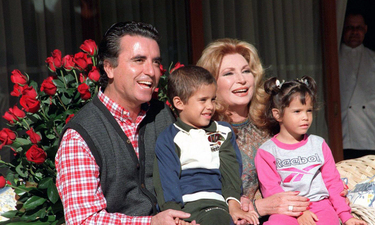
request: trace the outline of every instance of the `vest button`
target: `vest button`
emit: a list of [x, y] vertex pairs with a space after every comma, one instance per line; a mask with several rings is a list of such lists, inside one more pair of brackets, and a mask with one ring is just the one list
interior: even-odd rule
[[349, 106], [350, 110], [352, 107], [353, 106]]
[[145, 185], [143, 184], [140, 185], [142, 186], [140, 187], [145, 188]]
[[363, 109], [365, 109], [365, 106], [362, 106]]
[[129, 144], [131, 143], [129, 139], [128, 138], [126, 142]]
[[140, 164], [138, 162], [137, 164], [137, 169], [141, 168], [140, 167]]

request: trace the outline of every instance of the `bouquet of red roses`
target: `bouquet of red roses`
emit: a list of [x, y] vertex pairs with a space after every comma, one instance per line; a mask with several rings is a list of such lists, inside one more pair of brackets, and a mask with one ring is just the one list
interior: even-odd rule
[[34, 81], [30, 80], [28, 75], [17, 70], [12, 71], [11, 77], [14, 87], [10, 95], [19, 98], [19, 102], [10, 108], [3, 116], [8, 122], [9, 128], [5, 128], [0, 131], [0, 149], [7, 145], [14, 154], [14, 159], [9, 163], [0, 160], [0, 164], [8, 168], [6, 179], [17, 195], [17, 209], [1, 215], [10, 218], [12, 222], [18, 221], [22, 224], [26, 223], [49, 224], [60, 224], [64, 222], [63, 208], [55, 184], [56, 173], [54, 161], [58, 146], [61, 131], [68, 120], [92, 98], [98, 90], [100, 73], [97, 67], [97, 44], [92, 40], [87, 40], [79, 47], [82, 51], [73, 55], [66, 55], [62, 57], [61, 51], [57, 49], [52, 52], [52, 56], [46, 59], [47, 66], [52, 74], [44, 80], [40, 86]]

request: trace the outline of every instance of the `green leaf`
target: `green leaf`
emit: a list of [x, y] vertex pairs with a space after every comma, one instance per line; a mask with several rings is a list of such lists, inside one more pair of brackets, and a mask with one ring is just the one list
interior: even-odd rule
[[44, 177], [43, 173], [39, 172], [37, 172], [36, 174], [35, 172], [35, 177], [39, 180], [40, 180]]
[[39, 182], [38, 188], [39, 187], [41, 189], [47, 189], [50, 184], [51, 186], [51, 182], [53, 185], [53, 181], [51, 177], [48, 177]]
[[73, 81], [75, 81], [75, 79], [74, 75], [70, 74], [66, 74], [68, 75], [65, 75], [65, 79], [67, 83], [69, 83]]
[[52, 203], [56, 203], [59, 199], [59, 195], [55, 184], [52, 182], [51, 182], [52, 184], [48, 186], [47, 190], [47, 194], [49, 199]]
[[38, 89], [38, 85], [36, 81], [32, 80], [30, 80], [29, 86], [32, 86], [37, 92]]
[[51, 140], [52, 140], [56, 139], [56, 135], [52, 134], [47, 134], [46, 137]]
[[23, 206], [26, 210], [30, 210], [34, 209], [39, 206], [43, 204], [47, 199], [39, 197], [40, 196], [33, 196], [25, 202]]
[[12, 147], [15, 149], [25, 145], [31, 145], [31, 141], [29, 139], [21, 138], [15, 138], [17, 139], [13, 142]]
[[1, 214], [1, 216], [8, 218], [12, 218], [16, 216], [14, 215], [16, 215], [18, 211], [16, 210], [10, 210], [12, 211], [8, 211]]
[[[27, 225], [50, 225], [50, 222], [34, 221], [27, 221]], [[5, 223], [8, 225], [25, 225], [26, 222], [24, 221], [20, 222], [15, 222]]]
[[58, 77], [60, 78], [58, 79], [54, 79], [53, 82], [55, 84], [59, 91], [61, 91], [61, 89], [65, 89], [65, 86], [63, 81], [59, 79], [62, 79], [63, 78]]
[[26, 193], [31, 191], [37, 188], [33, 187], [25, 187], [24, 185], [20, 185], [22, 186], [19, 186], [14, 190], [17, 195], [21, 197], [22, 196]]
[[62, 94], [61, 99], [64, 105], [66, 105], [70, 104], [71, 100], [71, 98], [69, 98], [64, 95], [63, 96]]
[[28, 175], [28, 174], [27, 170], [23, 171], [24, 170], [24, 166], [23, 166], [22, 162], [16, 167], [16, 171], [21, 177], [25, 177], [25, 179]]
[[46, 209], [44, 206], [43, 208], [37, 211], [28, 213], [25, 213], [21, 218], [26, 221], [33, 221], [37, 219], [43, 219], [45, 217], [46, 213]]

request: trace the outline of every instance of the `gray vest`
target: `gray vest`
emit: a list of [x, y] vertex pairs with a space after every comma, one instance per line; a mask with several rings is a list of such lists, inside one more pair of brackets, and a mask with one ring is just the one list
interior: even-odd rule
[[152, 100], [146, 116], [140, 125], [139, 134], [139, 160], [129, 140], [113, 116], [96, 95], [93, 100], [82, 108], [69, 122], [64, 129], [63, 133], [70, 128], [76, 130], [83, 138], [87, 144], [100, 168], [100, 182], [102, 190], [107, 202], [107, 211], [111, 213], [117, 212], [132, 216], [141, 216], [154, 215], [156, 212], [156, 200], [152, 181], [155, 143], [158, 135], [170, 124], [174, 122], [174, 119], [169, 108], [164, 103], [154, 100]]

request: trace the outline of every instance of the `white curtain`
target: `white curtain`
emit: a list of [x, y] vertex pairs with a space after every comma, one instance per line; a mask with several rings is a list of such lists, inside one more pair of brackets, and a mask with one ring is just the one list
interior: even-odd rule
[[[9, 97], [9, 93], [13, 90], [13, 85], [10, 80], [11, 71], [18, 69], [23, 73], [27, 73], [32, 79], [40, 83], [49, 74], [44, 60], [49, 56], [54, 49], [60, 49], [63, 54], [73, 54], [79, 51], [79, 45], [82, 43], [80, 7], [80, 0], [50, 0], [46, 1], [42, 0], [0, 0], [0, 81], [0, 97], [1, 115], [17, 102], [17, 98]], [[4, 128], [5, 122], [2, 118], [0, 126]]]
[[161, 37], [160, 44], [161, 55], [163, 59], [162, 62], [164, 68], [168, 68], [171, 62], [175, 63], [179, 61], [184, 64], [188, 64], [188, 43], [189, 43], [187, 19], [187, 9], [184, 1], [166, 0], [141, 0], [143, 1], [135, 0], [112, 0], [110, 1], [100, 1], [101, 18], [102, 26], [102, 31], [105, 32], [114, 22], [122, 22], [134, 20], [149, 23], [155, 26], [159, 32]]
[[264, 66], [266, 69], [266, 77], [276, 76], [282, 79], [288, 80], [308, 75], [314, 78], [318, 85], [319, 102], [323, 103], [321, 109], [317, 112], [309, 132], [315, 134], [322, 136], [328, 141], [328, 131], [325, 116], [323, 94], [322, 50], [320, 19], [320, 7], [319, 0], [208, 0], [203, 2], [204, 28], [204, 38], [206, 44], [216, 39], [227, 37], [241, 39], [253, 44], [258, 50]]
[[[98, 16], [99, 20], [94, 29], [101, 29], [101, 36], [114, 22], [134, 20], [146, 22], [155, 25], [161, 36], [160, 47], [164, 65], [167, 69], [172, 61], [175, 63], [179, 61], [184, 64], [188, 64], [188, 30], [186, 1], [162, 0], [120, 0], [98, 1], [100, 5], [96, 8], [95, 1], [87, 0], [0, 0], [0, 112], [1, 116], [19, 100], [10, 96], [13, 86], [10, 80], [11, 71], [18, 69], [23, 73], [28, 73], [31, 79], [40, 84], [48, 75], [45, 60], [55, 48], [62, 51], [63, 56], [67, 54], [74, 54], [80, 51], [79, 47], [83, 42], [83, 30], [88, 29], [82, 17]], [[0, 151], [1, 156], [4, 160], [9, 159], [8, 151]], [[6, 121], [0, 117], [0, 130], [6, 126]], [[95, 40], [95, 36], [90, 38]]]
[[336, 0], [336, 12], [337, 30], [337, 35], [338, 41], [337, 39], [338, 47], [338, 51], [340, 48], [341, 40], [343, 29], [345, 18], [346, 9], [348, 0]]
[[[54, 49], [60, 49], [63, 55], [77, 53], [83, 41], [82, 32], [84, 25], [81, 18], [81, 3], [83, 14], [89, 13], [91, 15], [99, 12], [100, 24], [97, 24], [103, 34], [114, 22], [135, 20], [150, 23], [156, 26], [161, 36], [160, 47], [164, 65], [167, 69], [172, 61], [175, 63], [179, 61], [184, 64], [188, 64], [188, 30], [185, 1], [179, 2], [172, 0], [124, 0], [99, 1], [99, 8], [86, 13], [87, 6], [86, 1], [78, 0], [0, 0], [0, 114], [2, 115], [12, 106], [16, 103], [17, 99], [9, 96], [13, 88], [10, 78], [11, 71], [18, 69], [24, 73], [28, 73], [32, 79], [40, 84], [49, 74], [44, 60], [49, 56]], [[0, 119], [0, 129], [5, 126], [5, 119]]]
[[[9, 95], [13, 88], [13, 84], [10, 80], [11, 73], [14, 69], [18, 69], [23, 73], [27, 73], [31, 79], [37, 81], [40, 85], [42, 80], [48, 76], [48, 71], [44, 60], [49, 56], [54, 49], [60, 49], [63, 54], [73, 54], [79, 51], [79, 46], [82, 41], [80, 7], [80, 0], [75, 0], [0, 0], [0, 104], [0, 112], [1, 116], [11, 107], [17, 103], [18, 99]], [[6, 161], [10, 160], [10, 150], [3, 149], [0, 153], [2, 160]], [[0, 129], [6, 126], [6, 120], [0, 117]], [[5, 173], [5, 169], [1, 169], [0, 172]]]

